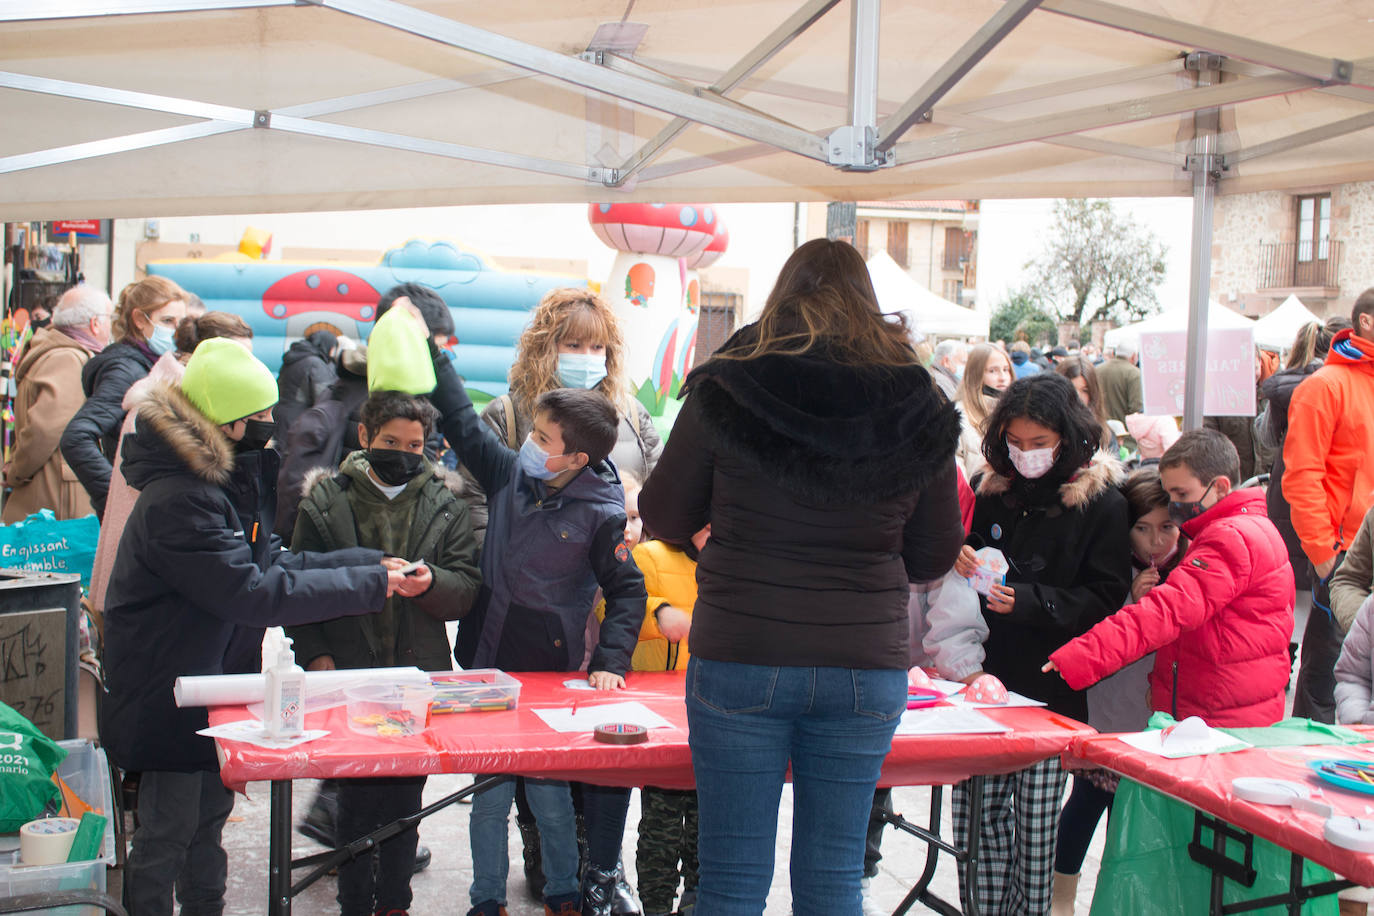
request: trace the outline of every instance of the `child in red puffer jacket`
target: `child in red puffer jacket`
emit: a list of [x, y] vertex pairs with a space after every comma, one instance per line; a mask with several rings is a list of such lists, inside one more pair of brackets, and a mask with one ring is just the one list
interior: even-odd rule
[[1160, 459], [1160, 477], [1171, 499], [1169, 511], [1191, 543], [1180, 564], [1164, 583], [1051, 654], [1045, 670], [1058, 670], [1071, 687], [1081, 689], [1158, 649], [1150, 680], [1151, 707], [1170, 713], [1177, 719], [1196, 715], [1215, 727], [1268, 726], [1284, 717], [1284, 690], [1289, 678], [1288, 642], [1293, 626], [1293, 577], [1283, 540], [1266, 515], [1264, 493], [1258, 488], [1236, 490], [1240, 465], [1234, 446], [1218, 431], [1203, 429], [1186, 432]]

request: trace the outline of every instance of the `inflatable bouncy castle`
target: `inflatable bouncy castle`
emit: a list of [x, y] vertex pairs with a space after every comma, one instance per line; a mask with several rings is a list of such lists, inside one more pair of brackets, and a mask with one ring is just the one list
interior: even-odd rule
[[155, 261], [148, 264], [148, 273], [170, 278], [203, 300], [207, 309], [228, 311], [242, 316], [254, 330], [254, 353], [276, 372], [288, 345], [319, 329], [365, 342], [371, 331], [378, 299], [390, 288], [404, 282], [417, 282], [437, 290], [449, 307], [454, 320], [456, 343], [449, 344], [476, 400], [505, 393], [516, 342], [534, 308], [549, 289], [566, 286], [588, 286], [585, 278], [506, 271], [490, 265], [480, 256], [448, 242], [410, 241], [385, 253], [378, 264], [330, 262], [327, 266], [263, 260], [233, 254], [224, 259]]
[[606, 203], [589, 205], [589, 222], [601, 241], [619, 252], [602, 293], [620, 319], [628, 354], [627, 367], [630, 383], [640, 401], [656, 416], [662, 415], [665, 402], [674, 397], [692, 362], [699, 297], [699, 279], [689, 275], [689, 266], [704, 266], [720, 255], [716, 254], [699, 265], [697, 261], [720, 236], [721, 253], [727, 240], [713, 206], [686, 204]]

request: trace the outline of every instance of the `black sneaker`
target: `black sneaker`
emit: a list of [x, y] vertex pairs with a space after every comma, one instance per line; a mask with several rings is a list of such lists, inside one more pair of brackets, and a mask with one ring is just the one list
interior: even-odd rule
[[432, 858], [431, 850], [426, 846], [422, 844], [417, 845], [415, 860], [411, 874], [417, 874], [426, 869], [431, 864]]

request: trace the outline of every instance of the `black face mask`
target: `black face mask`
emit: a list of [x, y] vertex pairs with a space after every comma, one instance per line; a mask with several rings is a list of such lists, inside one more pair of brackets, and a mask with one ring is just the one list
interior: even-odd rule
[[235, 451], [242, 452], [260, 450], [266, 447], [275, 434], [276, 422], [253, 419], [246, 419], [243, 437], [235, 443]]
[[1203, 514], [1206, 510], [1202, 504], [1215, 482], [1214, 480], [1204, 491], [1202, 498], [1196, 501], [1187, 502], [1171, 501], [1168, 508], [1168, 513], [1171, 519], [1176, 525], [1180, 525]]
[[982, 385], [982, 394], [995, 400], [1000, 398], [1004, 392], [1003, 390], [999, 390], [987, 385]]
[[35, 331], [41, 329], [49, 327], [51, 324], [51, 316], [48, 317], [36, 318], [31, 319], [30, 325]]
[[406, 484], [420, 474], [424, 468], [424, 455], [401, 450], [369, 448], [367, 452], [367, 459], [373, 472], [382, 483], [389, 486], [398, 486]]

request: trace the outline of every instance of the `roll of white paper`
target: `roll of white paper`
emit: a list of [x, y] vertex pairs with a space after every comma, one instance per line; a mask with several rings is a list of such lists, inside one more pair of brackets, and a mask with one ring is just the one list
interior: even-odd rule
[[[264, 702], [266, 692], [266, 675], [260, 674], [191, 676], [177, 678], [174, 685], [174, 697], [178, 707], [241, 705]], [[307, 699], [342, 690], [346, 687], [374, 683], [395, 684], [430, 683], [428, 674], [415, 667], [405, 667], [311, 671], [305, 673]]]
[[20, 859], [23, 865], [32, 866], [63, 864], [67, 862], [80, 822], [76, 819], [59, 817], [36, 820], [23, 825], [20, 830]]

